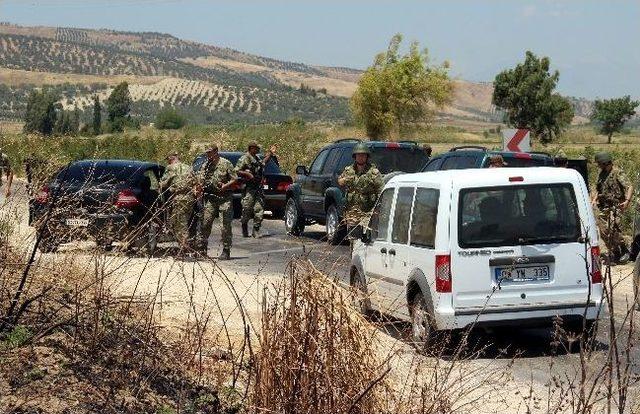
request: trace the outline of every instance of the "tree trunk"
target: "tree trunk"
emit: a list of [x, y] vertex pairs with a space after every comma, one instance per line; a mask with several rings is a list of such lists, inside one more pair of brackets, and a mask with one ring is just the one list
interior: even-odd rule
[[612, 142], [612, 133], [608, 134], [608, 144], [611, 144]]

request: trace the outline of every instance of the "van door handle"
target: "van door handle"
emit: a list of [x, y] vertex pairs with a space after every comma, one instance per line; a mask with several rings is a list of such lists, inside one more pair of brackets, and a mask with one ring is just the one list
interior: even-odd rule
[[387, 252], [391, 255], [394, 255], [395, 257], [396, 253], [395, 249], [391, 249]]
[[383, 247], [383, 248], [380, 249], [380, 253], [385, 254], [387, 253], [387, 249]]

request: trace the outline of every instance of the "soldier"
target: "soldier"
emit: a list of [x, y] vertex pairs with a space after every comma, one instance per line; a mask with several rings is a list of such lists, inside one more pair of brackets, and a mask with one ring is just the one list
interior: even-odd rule
[[206, 152], [208, 160], [198, 174], [197, 192], [203, 193], [203, 219], [198, 238], [199, 249], [206, 257], [208, 240], [212, 229], [213, 221], [220, 215], [222, 222], [222, 237], [223, 250], [219, 257], [220, 260], [229, 260], [232, 241], [232, 230], [231, 226], [233, 214], [231, 186], [237, 182], [238, 178], [232, 163], [219, 155], [217, 145], [213, 144]]
[[264, 158], [261, 161], [257, 156], [259, 150], [259, 146], [255, 141], [251, 141], [248, 145], [248, 151], [238, 161], [235, 169], [238, 175], [243, 178], [246, 184], [242, 197], [242, 213], [241, 220], [243, 237], [249, 237], [248, 228], [248, 222], [253, 216], [253, 225], [252, 236], [256, 238], [260, 237], [260, 229], [263, 218], [265, 202], [262, 186], [262, 182], [264, 174], [264, 167], [273, 155], [275, 155], [276, 145], [272, 146]]
[[352, 233], [354, 227], [359, 226], [363, 220], [373, 208], [384, 185], [381, 174], [377, 168], [370, 161], [370, 150], [365, 144], [359, 143], [354, 147], [352, 155], [354, 159], [354, 163], [346, 167], [338, 179], [338, 184], [346, 190], [345, 216], [345, 220], [349, 229], [349, 233]]
[[0, 188], [2, 185], [2, 174], [5, 173], [7, 180], [7, 184], [5, 194], [6, 198], [10, 197], [11, 193], [11, 189], [13, 178], [13, 174], [9, 158], [6, 154], [2, 152], [2, 148], [0, 148]]
[[507, 164], [504, 160], [504, 159], [501, 155], [497, 154], [498, 155], [493, 155], [490, 157], [489, 164], [489, 168], [499, 168], [507, 166]]
[[186, 253], [189, 246], [189, 225], [195, 203], [195, 196], [194, 187], [196, 183], [191, 167], [181, 162], [177, 153], [172, 153], [167, 156], [168, 164], [160, 181], [160, 188], [163, 193], [168, 194], [169, 218], [170, 226], [179, 244], [181, 253]]
[[591, 203], [599, 208], [598, 225], [604, 242], [608, 250], [610, 260], [619, 264], [623, 264], [629, 261], [629, 252], [623, 237], [620, 223], [623, 212], [627, 209], [632, 199], [633, 188], [628, 182], [626, 177], [622, 171], [613, 165], [613, 161], [611, 155], [605, 152], [601, 152], [595, 155], [595, 160], [601, 170], [597, 179], [596, 192]]

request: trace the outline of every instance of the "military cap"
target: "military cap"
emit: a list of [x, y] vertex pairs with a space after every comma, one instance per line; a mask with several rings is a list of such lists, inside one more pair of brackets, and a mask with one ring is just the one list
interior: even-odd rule
[[499, 165], [504, 166], [509, 165], [503, 160], [505, 159], [501, 156], [503, 155], [495, 154], [497, 155], [492, 155], [489, 160], [490, 165]]
[[177, 157], [179, 155], [178, 152], [174, 151], [171, 151], [167, 154], [166, 159], [169, 159], [171, 157]]
[[250, 141], [247, 146], [247, 148], [255, 147], [260, 148], [260, 145], [255, 141]]
[[217, 144], [216, 143], [212, 143], [205, 151], [206, 152], [217, 152], [219, 149]]
[[607, 152], [600, 152], [595, 155], [595, 162], [599, 164], [604, 164], [611, 163], [612, 159], [611, 155]]
[[370, 155], [370, 150], [366, 145], [362, 143], [359, 143], [355, 145], [353, 149], [352, 155], [354, 158], [356, 154], [365, 154]]

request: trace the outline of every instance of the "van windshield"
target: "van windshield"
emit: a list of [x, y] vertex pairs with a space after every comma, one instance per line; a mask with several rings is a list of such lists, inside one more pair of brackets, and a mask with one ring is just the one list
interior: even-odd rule
[[548, 243], [577, 242], [581, 234], [577, 204], [572, 184], [543, 184], [541, 185], [529, 185], [467, 189], [461, 191], [459, 205], [459, 246], [465, 248], [492, 247]]

